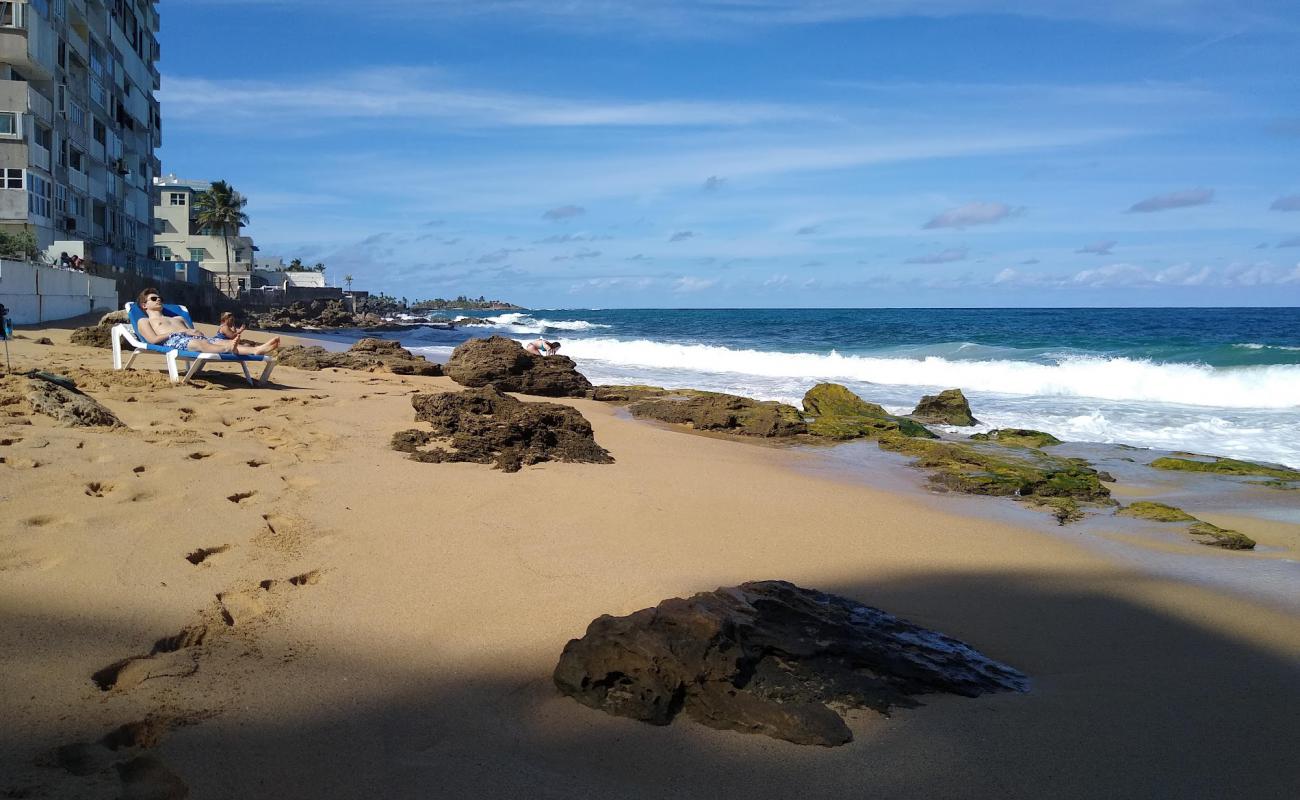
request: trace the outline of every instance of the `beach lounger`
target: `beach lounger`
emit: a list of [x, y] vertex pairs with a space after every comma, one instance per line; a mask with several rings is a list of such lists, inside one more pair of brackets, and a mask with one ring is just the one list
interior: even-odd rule
[[[170, 349], [162, 345], [150, 344], [139, 332], [137, 323], [147, 315], [133, 302], [124, 304], [130, 322], [116, 324], [111, 331], [113, 358], [113, 369], [119, 370], [131, 367], [137, 357], [142, 354], [153, 353], [164, 356], [171, 381], [175, 383], [188, 381], [210, 362], [218, 361], [239, 363], [250, 385], [266, 384], [276, 363], [275, 358], [269, 355], [237, 355], [226, 353], [204, 353], [195, 351]], [[167, 316], [180, 316], [188, 327], [193, 327], [192, 319], [185, 305], [164, 304], [163, 313]], [[248, 362], [263, 362], [264, 366], [260, 376], [255, 383], [248, 369]], [[122, 359], [123, 340], [133, 349], [124, 366]], [[182, 378], [178, 361], [189, 361], [189, 365]]]

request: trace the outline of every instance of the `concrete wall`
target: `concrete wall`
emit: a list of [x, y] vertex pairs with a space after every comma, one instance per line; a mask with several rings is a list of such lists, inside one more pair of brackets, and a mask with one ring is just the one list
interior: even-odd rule
[[8, 307], [10, 317], [15, 324], [32, 324], [69, 318], [93, 311], [107, 311], [118, 307], [118, 292], [115, 280], [92, 276], [83, 273], [38, 266], [22, 262], [0, 260], [0, 303]]

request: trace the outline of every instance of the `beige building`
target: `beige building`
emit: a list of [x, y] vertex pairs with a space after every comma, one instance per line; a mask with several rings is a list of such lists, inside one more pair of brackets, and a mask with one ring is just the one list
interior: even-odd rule
[[246, 236], [230, 236], [224, 240], [220, 232], [200, 228], [194, 220], [194, 203], [196, 195], [211, 188], [211, 182], [180, 179], [170, 174], [153, 181], [153, 236], [154, 258], [163, 261], [196, 261], [202, 269], [209, 273], [213, 283], [232, 296], [253, 287], [252, 272], [256, 249], [251, 238]]
[[150, 188], [160, 165], [153, 153], [162, 140], [159, 107], [153, 93], [159, 88], [156, 0], [0, 0], [0, 227], [10, 232], [32, 231], [41, 250], [57, 255], [61, 251], [120, 269], [137, 269], [148, 260], [152, 232]]

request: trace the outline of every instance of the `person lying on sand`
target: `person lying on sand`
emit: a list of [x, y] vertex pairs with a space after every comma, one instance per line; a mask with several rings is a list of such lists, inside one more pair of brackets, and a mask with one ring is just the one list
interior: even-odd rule
[[545, 356], [555, 353], [560, 347], [560, 341], [549, 342], [539, 337], [539, 338], [527, 344], [525, 348], [530, 354]]
[[163, 312], [163, 300], [156, 288], [147, 288], [137, 298], [140, 306], [147, 316], [139, 321], [138, 328], [141, 335], [151, 343], [177, 349], [208, 353], [232, 353], [238, 355], [262, 355], [280, 348], [280, 338], [276, 337], [265, 343], [256, 347], [241, 345], [237, 339], [229, 340], [218, 337], [206, 337], [198, 330], [186, 327], [181, 318], [165, 316]]
[[237, 326], [235, 316], [231, 311], [221, 312], [219, 320], [219, 325], [217, 337], [222, 339], [238, 341], [247, 328], [246, 324]]

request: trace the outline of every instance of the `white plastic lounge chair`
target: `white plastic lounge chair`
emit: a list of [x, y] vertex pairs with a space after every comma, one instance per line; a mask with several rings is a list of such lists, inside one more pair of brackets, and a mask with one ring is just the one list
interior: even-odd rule
[[[238, 362], [249, 385], [266, 384], [276, 364], [275, 357], [268, 355], [236, 355], [228, 353], [206, 353], [194, 351], [170, 349], [162, 345], [150, 344], [139, 332], [137, 323], [147, 315], [133, 302], [124, 304], [130, 322], [116, 324], [111, 330], [113, 358], [113, 369], [118, 370], [131, 367], [137, 357], [143, 353], [156, 353], [165, 357], [170, 379], [174, 383], [188, 381], [211, 361]], [[192, 319], [185, 305], [163, 304], [163, 315], [180, 317], [188, 327], [193, 327]], [[264, 367], [258, 380], [254, 381], [247, 366], [248, 362], [264, 362]], [[124, 366], [122, 359], [122, 343], [124, 339], [133, 350]], [[178, 364], [182, 359], [191, 363], [182, 378]]]

